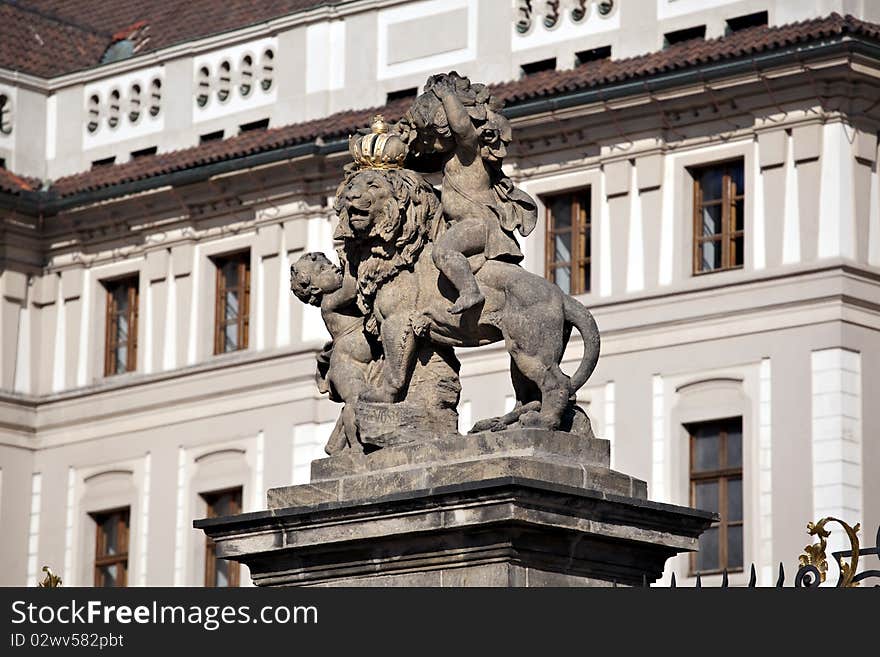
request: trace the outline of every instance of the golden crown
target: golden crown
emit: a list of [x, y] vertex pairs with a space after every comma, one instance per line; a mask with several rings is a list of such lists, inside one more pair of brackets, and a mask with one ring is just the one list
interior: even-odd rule
[[407, 155], [407, 147], [399, 135], [389, 131], [389, 127], [382, 115], [376, 115], [373, 120], [370, 134], [349, 136], [349, 150], [359, 168], [376, 169], [388, 169], [401, 168]]

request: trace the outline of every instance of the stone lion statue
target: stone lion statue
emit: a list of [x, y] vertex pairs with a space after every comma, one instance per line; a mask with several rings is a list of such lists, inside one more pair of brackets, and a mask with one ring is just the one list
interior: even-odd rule
[[[478, 423], [474, 430], [499, 429], [518, 421], [520, 426], [572, 430], [573, 395], [587, 380], [597, 364], [600, 344], [598, 328], [588, 309], [551, 282], [514, 264], [477, 255], [468, 259], [485, 300], [460, 314], [447, 312], [458, 292], [436, 267], [431, 255], [433, 243], [446, 230], [436, 191], [418, 173], [402, 168], [367, 168], [351, 171], [337, 191], [336, 210], [340, 220], [334, 237], [343, 241], [344, 275], [356, 279], [358, 306], [366, 317], [365, 328], [380, 338], [385, 360], [381, 384], [359, 395], [362, 402], [394, 403], [404, 397], [420, 346], [425, 341], [443, 347], [471, 347], [504, 341], [511, 360], [511, 374], [517, 402], [514, 412]], [[583, 336], [584, 354], [574, 374], [569, 378], [559, 367], [572, 327]]]

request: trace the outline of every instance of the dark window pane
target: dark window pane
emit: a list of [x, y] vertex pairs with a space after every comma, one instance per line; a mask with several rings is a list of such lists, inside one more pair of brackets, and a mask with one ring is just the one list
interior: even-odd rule
[[743, 567], [743, 526], [733, 526], [728, 528], [728, 548], [727, 563], [726, 567], [729, 569], [739, 569]]
[[103, 587], [116, 587], [120, 585], [119, 574], [119, 569], [118, 565], [114, 564], [113, 565], [103, 566], [99, 568], [100, 576], [100, 585]]
[[719, 538], [719, 529], [716, 527], [711, 527], [702, 534], [699, 539], [699, 550], [696, 556], [696, 571], [711, 571], [720, 569]]
[[727, 516], [726, 520], [729, 522], [739, 521], [743, 519], [742, 479], [729, 479], [727, 482], [727, 491], [728, 503]]
[[714, 512], [719, 512], [719, 481], [695, 482], [694, 498], [694, 504], [697, 509]]
[[568, 195], [564, 195], [553, 198], [550, 205], [550, 211], [552, 218], [552, 230], [564, 230], [571, 227], [571, 197]]
[[718, 200], [722, 199], [723, 180], [723, 169], [708, 169], [701, 174], [699, 179], [703, 202], [709, 201]]
[[700, 426], [697, 430], [694, 442], [694, 471], [700, 471], [717, 470], [720, 466], [720, 439], [715, 426]]
[[711, 206], [706, 206], [702, 208], [702, 215], [701, 236], [706, 237], [722, 234], [722, 205], [713, 205]]
[[742, 440], [741, 419], [730, 422], [727, 426], [727, 468], [742, 467]]
[[569, 267], [560, 267], [555, 269], [554, 270], [554, 282], [567, 294], [571, 294], [571, 271]]
[[571, 248], [572, 238], [571, 233], [563, 233], [554, 235], [554, 262], [571, 262]]
[[238, 263], [235, 259], [226, 263], [223, 267], [223, 274], [225, 281], [226, 287], [235, 287], [239, 285], [238, 267]]
[[104, 555], [114, 555], [118, 554], [119, 545], [118, 528], [119, 516], [114, 514], [106, 517], [101, 524], [101, 528], [104, 538]]
[[733, 196], [743, 195], [744, 189], [744, 171], [742, 163], [732, 166], [730, 170], [730, 175], [732, 179], [732, 187], [731, 191]]

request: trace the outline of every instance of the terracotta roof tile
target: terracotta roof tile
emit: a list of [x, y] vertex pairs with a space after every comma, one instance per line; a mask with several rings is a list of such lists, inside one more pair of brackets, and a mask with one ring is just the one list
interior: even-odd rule
[[[493, 85], [493, 92], [511, 106], [535, 99], [649, 76], [686, 67], [746, 56], [799, 43], [850, 34], [880, 40], [880, 27], [851, 17], [831, 16], [774, 28], [756, 27], [726, 37], [708, 41], [693, 41], [679, 44], [662, 51], [623, 60], [605, 60], [566, 71], [544, 71], [516, 81]], [[409, 105], [410, 99], [402, 99], [384, 107], [342, 112], [320, 119], [288, 126], [246, 133], [223, 141], [211, 142], [195, 147], [138, 159], [124, 164], [98, 169], [58, 179], [52, 188], [60, 197], [101, 189], [219, 162], [314, 141], [319, 138], [327, 140], [346, 136], [367, 125], [375, 113], [382, 112], [389, 121], [398, 119]]]
[[113, 0], [109, 2], [89, 0], [0, 0], [0, 67], [44, 77], [52, 77], [99, 65], [103, 52], [114, 42], [114, 36], [141, 22], [149, 25], [149, 41], [139, 54], [210, 35], [229, 31], [323, 5], [339, 4], [347, 0], [197, 0]]
[[4, 168], [0, 168], [0, 192], [15, 195], [19, 194], [23, 191], [37, 191], [40, 187], [40, 181], [36, 179], [21, 177]]

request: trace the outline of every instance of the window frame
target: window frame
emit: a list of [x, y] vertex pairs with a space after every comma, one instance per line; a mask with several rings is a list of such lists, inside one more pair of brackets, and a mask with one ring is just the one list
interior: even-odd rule
[[[745, 210], [746, 206], [745, 161], [741, 156], [709, 164], [693, 166], [688, 169], [693, 181], [692, 254], [692, 275], [697, 276], [733, 270], [743, 269], [745, 262]], [[704, 203], [700, 179], [703, 174], [712, 169], [722, 169], [722, 197]], [[706, 236], [702, 234], [702, 212], [704, 208], [719, 205], [722, 211], [721, 222], [721, 233]], [[721, 265], [717, 268], [702, 270], [701, 247], [705, 242], [720, 242], [722, 246], [721, 251]], [[742, 169], [743, 190], [736, 190], [732, 169], [737, 166]], [[736, 238], [742, 238], [741, 264], [731, 264], [736, 262]], [[742, 201], [743, 217], [736, 217], [736, 203]]]
[[[206, 506], [206, 518], [219, 517], [215, 509], [214, 505], [221, 496], [228, 494], [237, 494], [237, 499], [233, 497], [233, 509], [237, 505], [237, 509], [230, 515], [236, 515], [242, 513], [243, 497], [243, 486], [238, 486], [224, 489], [200, 493], [202, 500]], [[211, 537], [206, 536], [205, 549], [204, 587], [216, 588], [216, 566], [217, 562], [216, 551], [216, 544]], [[228, 575], [228, 588], [236, 588], [240, 586], [240, 563], [233, 561], [228, 561], [229, 566]]]
[[[745, 535], [744, 522], [745, 518], [744, 487], [744, 450], [743, 419], [741, 415], [690, 423], [685, 426], [689, 437], [689, 504], [696, 509], [696, 484], [714, 481], [718, 482], [718, 514], [720, 518], [718, 522], [713, 522], [710, 528], [718, 528], [719, 569], [710, 570], [697, 570], [697, 550], [689, 555], [689, 576], [719, 574], [724, 572], [737, 573], [744, 571], [745, 555]], [[717, 469], [695, 471], [696, 444], [697, 438], [695, 428], [708, 425], [719, 425], [719, 465]], [[727, 443], [730, 423], [739, 420], [742, 461], [738, 467], [728, 467], [727, 461], [728, 455]], [[743, 555], [743, 564], [731, 568], [729, 564], [728, 545], [728, 529], [736, 526], [742, 527]], [[728, 517], [729, 502], [728, 495], [728, 482], [739, 479], [742, 497], [741, 504], [743, 511], [739, 520], [731, 521]]]
[[[122, 588], [128, 586], [128, 560], [130, 549], [130, 506], [126, 506], [97, 512], [89, 513], [96, 526], [96, 535], [93, 574], [93, 580], [95, 588], [103, 588], [102, 581], [101, 568], [112, 565], [118, 565], [120, 573], [117, 587]], [[119, 518], [117, 530], [119, 548], [117, 554], [113, 555], [106, 554], [106, 535], [103, 531], [103, 519], [119, 514]]]
[[[106, 290], [105, 315], [104, 377], [108, 377], [137, 371], [138, 343], [139, 300], [139, 273], [134, 273], [100, 281]], [[121, 313], [117, 312], [114, 291], [120, 286], [127, 285], [128, 311], [128, 339], [126, 343], [126, 363], [124, 372], [117, 372], [116, 349], [119, 345], [116, 340], [116, 330]]]
[[[573, 295], [588, 294], [592, 289], [592, 251], [591, 186], [587, 186], [571, 190], [545, 194], [540, 197], [545, 208], [545, 257], [544, 274], [545, 278], [556, 284], [556, 269], [569, 268], [571, 285], [568, 293]], [[555, 230], [552, 208], [553, 201], [561, 197], [570, 197], [571, 212], [569, 229]], [[555, 236], [567, 233], [571, 235], [571, 251], [572, 259], [568, 261], [555, 261]], [[589, 249], [584, 245], [589, 242]], [[580, 254], [575, 259], [574, 254]]]
[[[246, 249], [212, 257], [216, 269], [215, 280], [215, 307], [213, 351], [214, 355], [219, 355], [247, 349], [249, 344], [249, 330], [251, 271], [251, 263], [250, 250]], [[238, 342], [235, 349], [226, 350], [225, 329], [234, 320], [226, 320], [226, 278], [223, 271], [226, 264], [238, 260], [239, 300], [239, 311], [234, 321], [237, 325]]]

